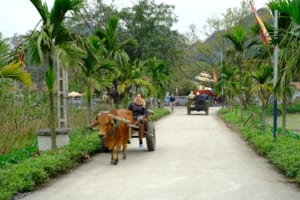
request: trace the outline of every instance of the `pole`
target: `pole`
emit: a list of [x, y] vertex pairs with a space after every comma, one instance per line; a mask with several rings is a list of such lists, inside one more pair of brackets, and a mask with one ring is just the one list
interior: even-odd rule
[[[221, 99], [222, 103], [222, 110], [224, 107], [224, 93], [223, 82], [222, 84], [222, 95]], [[222, 51], [220, 57], [221, 55], [221, 70], [223, 67], [223, 53]]]
[[[274, 139], [276, 139], [277, 133], [277, 96], [274, 90], [274, 110], [273, 113], [274, 114], [273, 119], [273, 135]], [[274, 89], [275, 89], [276, 84], [277, 80], [278, 72], [278, 45], [276, 45], [274, 49]], [[274, 26], [275, 30], [274, 32], [274, 36], [277, 37], [278, 21], [278, 10], [275, 10], [274, 15]]]

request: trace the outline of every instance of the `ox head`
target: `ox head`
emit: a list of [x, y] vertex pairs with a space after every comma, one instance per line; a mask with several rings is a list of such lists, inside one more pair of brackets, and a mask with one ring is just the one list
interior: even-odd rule
[[105, 136], [114, 132], [115, 130], [116, 125], [116, 121], [112, 118], [110, 117], [108, 113], [99, 113], [92, 121], [89, 125], [88, 128], [91, 129], [95, 126], [98, 125], [99, 127], [99, 131], [98, 135], [101, 136]]

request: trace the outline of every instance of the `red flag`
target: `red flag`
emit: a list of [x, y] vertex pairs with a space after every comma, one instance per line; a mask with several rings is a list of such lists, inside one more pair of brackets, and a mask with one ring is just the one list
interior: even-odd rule
[[24, 71], [26, 71], [26, 65], [24, 61], [24, 54], [22, 53], [21, 52], [19, 48], [19, 44], [17, 40], [16, 42], [16, 47], [19, 55], [18, 56], [19, 61], [23, 67]]
[[259, 16], [256, 10], [253, 5], [251, 0], [249, 2], [251, 9], [253, 12], [255, 16], [256, 21], [259, 27], [260, 35], [263, 41], [264, 42], [266, 43], [270, 41], [271, 39], [271, 38], [263, 22]]

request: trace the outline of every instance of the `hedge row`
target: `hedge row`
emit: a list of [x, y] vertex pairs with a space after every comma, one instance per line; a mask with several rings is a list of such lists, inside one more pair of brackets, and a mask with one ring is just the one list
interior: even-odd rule
[[[17, 194], [31, 191], [39, 184], [44, 183], [51, 178], [67, 172], [86, 159], [88, 155], [92, 155], [102, 149], [100, 141], [96, 132], [91, 133], [86, 129], [72, 131], [70, 138], [70, 144], [64, 147], [39, 154], [38, 153], [36, 140], [32, 145], [27, 147], [24, 149], [17, 149], [12, 151], [5, 155], [1, 155], [0, 160], [0, 200], [9, 200]], [[151, 120], [155, 121], [170, 113], [169, 109], [154, 109], [154, 115], [150, 116]]]
[[45, 152], [38, 156], [29, 158], [22, 161], [17, 164], [11, 164], [4, 167], [0, 170], [0, 200], [9, 200], [16, 194], [22, 192], [32, 191], [35, 187], [38, 184], [46, 182], [49, 178], [54, 177], [60, 174], [65, 173], [87, 158], [87, 155], [91, 155], [100, 150], [100, 141], [96, 133], [88, 134], [86, 130], [84, 134], [75, 134], [71, 135], [71, 141], [69, 145], [58, 149]]
[[265, 131], [259, 130], [255, 128], [254, 124], [251, 123], [244, 125], [244, 121], [239, 120], [237, 123], [238, 118], [234, 112], [230, 112], [227, 110], [220, 110], [219, 114], [226, 122], [238, 129], [244, 137], [258, 153], [260, 155], [264, 156], [280, 170], [287, 177], [293, 179], [294, 182], [300, 183], [300, 139], [299, 135], [293, 133], [288, 131], [289, 134], [283, 135], [279, 132], [275, 139], [273, 135], [272, 127], [268, 126]]

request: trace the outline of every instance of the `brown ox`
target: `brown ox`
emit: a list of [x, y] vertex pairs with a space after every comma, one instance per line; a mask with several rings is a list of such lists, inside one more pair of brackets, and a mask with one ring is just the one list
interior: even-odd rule
[[92, 122], [89, 126], [89, 129], [99, 124], [99, 137], [104, 136], [104, 144], [111, 152], [111, 164], [117, 164], [119, 159], [119, 153], [122, 145], [123, 147], [123, 159], [126, 159], [127, 147], [127, 143], [129, 139], [130, 132], [132, 128], [127, 125], [126, 123], [134, 124], [133, 116], [132, 111], [125, 109], [121, 109], [117, 110], [111, 110], [107, 113], [98, 114], [96, 118]]

